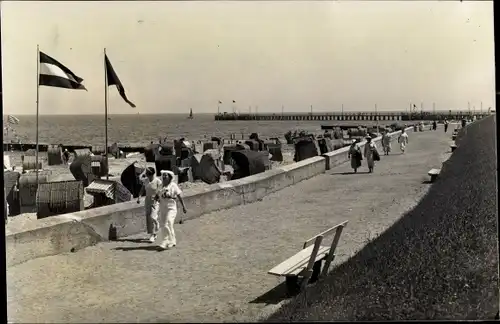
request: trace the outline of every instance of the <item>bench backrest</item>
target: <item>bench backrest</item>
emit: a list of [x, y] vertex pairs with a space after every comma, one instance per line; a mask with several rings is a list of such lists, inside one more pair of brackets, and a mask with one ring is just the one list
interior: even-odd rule
[[331, 235], [335, 232], [335, 234], [328, 252], [321, 274], [322, 277], [327, 274], [329, 270], [330, 265], [335, 257], [335, 251], [339, 241], [343, 229], [349, 221], [345, 221], [321, 233], [306, 241], [303, 248], [305, 249], [313, 243], [314, 245], [306, 270], [305, 268], [306, 273], [302, 285], [304, 289], [309, 279], [312, 274], [312, 270], [319, 250], [324, 237]]
[[315, 242], [317, 238], [321, 236], [323, 238], [327, 236], [332, 235], [334, 232], [340, 236], [340, 233], [344, 227], [345, 227], [348, 222], [349, 221], [345, 221], [341, 223], [333, 227], [332, 227], [321, 233], [316, 235], [313, 237], [307, 240], [304, 244], [303, 249], [307, 248]]

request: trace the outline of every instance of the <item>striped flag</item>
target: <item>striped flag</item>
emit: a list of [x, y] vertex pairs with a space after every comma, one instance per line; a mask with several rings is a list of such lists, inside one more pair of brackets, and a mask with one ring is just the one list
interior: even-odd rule
[[39, 52], [40, 61], [39, 72], [39, 86], [46, 86], [70, 89], [76, 89], [87, 90], [84, 85], [81, 84], [83, 80], [62, 64], [56, 60], [42, 52]]
[[7, 120], [9, 124], [19, 124], [19, 119], [16, 117], [12, 115], [8, 115], [8, 119]]
[[128, 99], [125, 93], [125, 90], [122, 84], [114, 70], [106, 54], [105, 56], [105, 62], [107, 77], [107, 86], [114, 85], [116, 86], [119, 93], [123, 100], [127, 103], [133, 108], [136, 108], [136, 105], [129, 100]]

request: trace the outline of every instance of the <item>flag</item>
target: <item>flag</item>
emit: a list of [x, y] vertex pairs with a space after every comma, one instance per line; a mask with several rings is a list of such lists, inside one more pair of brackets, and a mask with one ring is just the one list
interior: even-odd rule
[[231, 102], [236, 103], [236, 101], [234, 100]]
[[56, 60], [40, 51], [39, 53], [39, 59], [40, 63], [39, 70], [39, 86], [46, 86], [71, 89], [78, 89], [87, 90], [84, 85], [81, 84], [83, 79], [77, 76], [70, 70]]
[[223, 103], [219, 100], [218, 103], [221, 104]]
[[19, 124], [19, 119], [16, 117], [12, 115], [9, 115], [8, 118], [8, 123], [11, 124]]
[[136, 105], [133, 103], [126, 97], [125, 90], [122, 84], [114, 70], [106, 54], [105, 56], [105, 62], [107, 77], [107, 86], [114, 85], [116, 85], [118, 91], [120, 95], [126, 103], [128, 103], [132, 108], [136, 108]]

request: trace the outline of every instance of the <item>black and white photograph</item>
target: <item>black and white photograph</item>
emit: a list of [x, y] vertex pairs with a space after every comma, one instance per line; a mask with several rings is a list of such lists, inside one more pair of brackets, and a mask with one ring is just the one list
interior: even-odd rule
[[242, 1], [5, 1], [0, 3], [1, 73], [0, 83], [3, 120], [4, 207], [7, 323], [144, 323], [368, 321], [499, 320], [499, 252], [497, 168], [496, 79], [494, 1]]

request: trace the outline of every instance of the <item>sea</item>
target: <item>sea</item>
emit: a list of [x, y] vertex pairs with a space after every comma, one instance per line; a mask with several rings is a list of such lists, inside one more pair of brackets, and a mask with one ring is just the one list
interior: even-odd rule
[[[159, 138], [177, 139], [183, 137], [189, 140], [202, 140], [214, 136], [224, 138], [229, 138], [230, 134], [235, 134], [235, 139], [247, 138], [252, 133], [258, 133], [260, 138], [269, 138], [274, 137], [283, 138], [286, 131], [299, 129], [314, 133], [322, 133], [320, 126], [326, 124], [339, 124], [366, 125], [375, 123], [368, 121], [214, 121], [214, 114], [196, 114], [193, 119], [188, 119], [186, 114], [129, 114], [127, 115], [110, 115], [107, 121], [108, 129], [108, 144], [116, 143], [124, 145], [136, 146], [147, 145], [152, 141], [157, 142]], [[39, 144], [86, 145], [105, 145], [105, 120], [104, 115], [40, 115], [39, 120]], [[26, 115], [18, 115], [19, 124], [11, 125], [11, 129], [7, 133], [4, 129], [4, 142], [20, 139], [22, 143], [36, 143], [36, 116]], [[393, 123], [393, 121], [382, 121], [380, 125]]]

